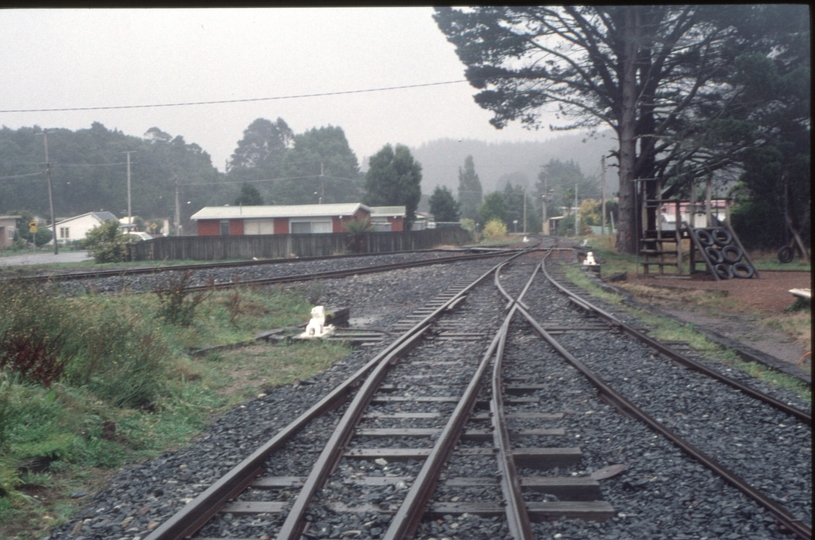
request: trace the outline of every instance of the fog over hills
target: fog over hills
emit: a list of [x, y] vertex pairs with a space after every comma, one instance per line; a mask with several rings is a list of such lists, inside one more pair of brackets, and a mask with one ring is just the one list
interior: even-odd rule
[[528, 189], [533, 190], [542, 166], [552, 159], [557, 159], [563, 162], [574, 160], [586, 177], [600, 178], [601, 155], [606, 155], [606, 187], [608, 195], [618, 190], [617, 169], [610, 166], [617, 161], [608, 157], [610, 150], [617, 148], [617, 141], [612, 131], [606, 131], [589, 138], [582, 134], [566, 135], [540, 142], [492, 143], [468, 139], [439, 139], [425, 143], [417, 148], [410, 148], [411, 154], [422, 166], [422, 193], [429, 196], [438, 185], [447, 186], [457, 198], [459, 168], [463, 167], [466, 155], [472, 155], [476, 172], [479, 176], [484, 194], [504, 189], [508, 175], [513, 185], [523, 184], [520, 179], [525, 178]]

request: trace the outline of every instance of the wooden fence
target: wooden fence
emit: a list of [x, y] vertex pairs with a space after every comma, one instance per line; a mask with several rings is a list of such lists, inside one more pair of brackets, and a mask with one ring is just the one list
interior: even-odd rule
[[[351, 253], [352, 235], [345, 233], [328, 234], [249, 235], [239, 236], [199, 236], [161, 237], [131, 245], [131, 259], [136, 261], [147, 260], [228, 260], [271, 259], [293, 257], [320, 257]], [[443, 245], [459, 245], [472, 241], [471, 234], [459, 227], [443, 227], [441, 228], [407, 232], [370, 232], [363, 235], [359, 244], [358, 253], [385, 253], [433, 248]]]

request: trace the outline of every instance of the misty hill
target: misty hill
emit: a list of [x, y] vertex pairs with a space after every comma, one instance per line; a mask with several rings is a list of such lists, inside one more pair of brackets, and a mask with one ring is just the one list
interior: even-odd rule
[[[479, 176], [484, 194], [504, 189], [508, 175], [513, 186], [522, 184], [525, 177], [528, 189], [533, 189], [542, 165], [555, 158], [563, 162], [574, 160], [586, 177], [600, 178], [600, 162], [602, 156], [618, 146], [612, 131], [597, 133], [596, 138], [587, 138], [582, 134], [565, 135], [541, 142], [491, 143], [467, 139], [460, 140], [447, 138], [430, 141], [410, 150], [413, 156], [422, 166], [422, 192], [429, 196], [438, 185], [446, 186], [457, 196], [459, 167], [463, 167], [466, 155], [472, 155], [476, 172]], [[606, 157], [607, 194], [618, 191], [617, 169], [608, 165], [617, 161]]]

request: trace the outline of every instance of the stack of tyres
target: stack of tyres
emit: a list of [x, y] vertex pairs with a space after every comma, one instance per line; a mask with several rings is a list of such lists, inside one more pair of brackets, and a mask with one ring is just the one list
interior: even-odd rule
[[724, 228], [712, 228], [710, 229], [699, 229], [695, 231], [701, 248], [713, 265], [714, 270], [720, 279], [745, 278], [752, 278], [755, 272], [742, 250], [734, 241], [732, 234]]

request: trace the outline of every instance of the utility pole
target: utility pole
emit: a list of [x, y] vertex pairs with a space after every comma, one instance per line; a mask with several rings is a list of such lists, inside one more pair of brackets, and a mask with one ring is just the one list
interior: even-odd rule
[[321, 163], [321, 171], [320, 175], [322, 182], [321, 190], [321, 194], [319, 202], [319, 204], [323, 204], [324, 194], [325, 185], [324, 174], [324, 164], [322, 160], [321, 159], [320, 165]]
[[523, 196], [524, 194], [523, 201], [523, 233], [526, 234], [527, 230], [527, 196], [526, 187], [524, 184], [523, 189]]
[[602, 235], [606, 235], [606, 194], [605, 196], [606, 181], [605, 156], [603, 155], [601, 158], [601, 214], [602, 212], [601, 231]]
[[575, 209], [575, 237], [579, 236], [579, 206], [578, 189], [578, 185], [576, 182], [575, 187], [575, 197], [574, 201]]
[[175, 212], [174, 219], [176, 231], [176, 236], [181, 236], [180, 212], [179, 193], [178, 183], [177, 179], [177, 175], [175, 175]]
[[[128, 224], [132, 226], [131, 194], [131, 169], [130, 154], [134, 151], [125, 151], [127, 158], [127, 200]], [[132, 227], [128, 229], [129, 233]]]
[[542, 166], [543, 170], [543, 184], [542, 207], [542, 235], [549, 235], [549, 228], [547, 218], [547, 209], [548, 187], [548, 171], [545, 166], [546, 165]]
[[56, 225], [54, 207], [52, 188], [52, 183], [51, 170], [48, 151], [47, 134], [47, 130], [43, 130], [46, 164], [46, 171], [48, 183], [48, 191], [52, 228], [54, 247], [54, 253], [58, 255], [58, 242], [56, 230]]

